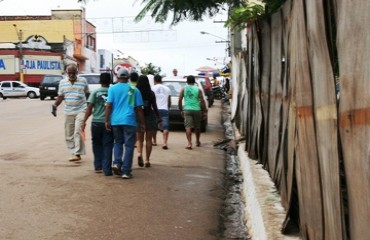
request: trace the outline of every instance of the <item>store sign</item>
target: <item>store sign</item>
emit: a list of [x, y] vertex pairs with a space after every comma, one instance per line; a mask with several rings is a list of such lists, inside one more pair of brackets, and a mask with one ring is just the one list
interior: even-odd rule
[[60, 61], [51, 61], [33, 60], [25, 60], [24, 63], [25, 69], [32, 69], [51, 70], [62, 70], [61, 63]]
[[31, 55], [26, 55], [23, 60], [24, 72], [27, 74], [61, 74], [63, 71], [63, 66], [62, 62], [61, 57], [57, 56], [53, 56]]
[[3, 74], [14, 74], [15, 68], [14, 56], [10, 55], [4, 55], [0, 56], [0, 75]]
[[[25, 55], [23, 59], [22, 69], [24, 74], [63, 74], [63, 67], [62, 61], [60, 56], [53, 56], [31, 55]], [[18, 59], [13, 55], [0, 55], [0, 75], [10, 74], [14, 74], [18, 72], [19, 64]]]
[[3, 59], [0, 59], [0, 68], [4, 69], [5, 71], [6, 69], [5, 63]]

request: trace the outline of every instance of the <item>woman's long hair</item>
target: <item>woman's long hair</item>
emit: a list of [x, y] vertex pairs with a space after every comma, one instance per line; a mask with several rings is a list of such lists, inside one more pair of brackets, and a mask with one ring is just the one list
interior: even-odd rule
[[148, 77], [145, 75], [141, 75], [138, 80], [137, 83], [136, 87], [138, 88], [141, 93], [142, 97], [144, 101], [146, 100], [150, 100], [151, 94], [152, 92]]

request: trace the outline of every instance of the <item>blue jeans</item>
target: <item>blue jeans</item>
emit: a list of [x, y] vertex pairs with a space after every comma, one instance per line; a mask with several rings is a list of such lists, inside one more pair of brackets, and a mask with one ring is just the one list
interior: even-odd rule
[[169, 112], [168, 110], [160, 109], [159, 110], [159, 114], [162, 121], [162, 130], [169, 130]]
[[[136, 140], [136, 126], [124, 125], [115, 125], [112, 126], [114, 138], [114, 157], [113, 164], [121, 168], [121, 174], [131, 174], [134, 151], [134, 148]], [[125, 150], [123, 154], [123, 145], [125, 145]]]
[[112, 160], [113, 144], [114, 140], [112, 131], [107, 131], [104, 123], [98, 122], [92, 122], [91, 127], [92, 145], [94, 157], [94, 166], [95, 170], [102, 169], [105, 175], [112, 175], [112, 170], [111, 166], [112, 164]]

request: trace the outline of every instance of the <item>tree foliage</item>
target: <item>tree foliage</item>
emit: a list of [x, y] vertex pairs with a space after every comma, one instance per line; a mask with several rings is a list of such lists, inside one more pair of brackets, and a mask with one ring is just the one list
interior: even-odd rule
[[152, 18], [157, 22], [162, 23], [166, 21], [170, 14], [172, 14], [172, 24], [174, 25], [184, 20], [201, 21], [204, 16], [213, 16], [222, 10], [224, 11], [225, 3], [231, 0], [177, 0], [142, 0], [142, 4], [146, 4], [144, 8], [138, 14], [134, 20], [138, 21], [142, 20], [149, 12]]
[[184, 20], [201, 21], [206, 16], [212, 17], [213, 16], [222, 10], [225, 10], [225, 6], [230, 7], [229, 18], [226, 23], [225, 26], [233, 28], [243, 28], [247, 22], [262, 18], [267, 15], [269, 15], [276, 11], [286, 0], [261, 0], [259, 4], [253, 1], [244, 0], [170, 0], [142, 0], [142, 4], [146, 4], [144, 7], [135, 18], [136, 21], [140, 21], [149, 13], [156, 22], [164, 23], [172, 12], [172, 24], [174, 25]]
[[[254, 1], [242, 0], [136, 0], [142, 2], [144, 4], [144, 8], [139, 12], [135, 18], [136, 23], [140, 21], [148, 14], [153, 18], [155, 22], [163, 23], [172, 15], [171, 25], [175, 25], [180, 22], [185, 20], [196, 21], [202, 21], [205, 16], [212, 17], [221, 11], [229, 7], [229, 18], [226, 23], [225, 26], [235, 29], [244, 27], [247, 22], [262, 18], [275, 12], [287, 0], [260, 0], [261, 3], [255, 3]], [[77, 2], [86, 2], [89, 0], [77, 0]]]
[[141, 73], [145, 75], [150, 75], [148, 74], [153, 75], [160, 74], [161, 72], [161, 68], [156, 66], [151, 63], [147, 63], [149, 64], [145, 64], [145, 66], [141, 68]]
[[240, 29], [246, 26], [247, 23], [253, 21], [258, 20], [270, 15], [280, 8], [280, 6], [287, 0], [262, 0], [259, 2], [255, 2], [245, 1], [242, 5], [236, 6], [229, 12], [229, 16], [227, 22], [226, 20], [225, 26], [229, 27], [232, 29]]
[[228, 19], [225, 24], [225, 26], [229, 27], [232, 29], [239, 29], [245, 26], [246, 23], [257, 19], [264, 14], [265, 10], [264, 4], [252, 2], [251, 3], [244, 5], [244, 4], [230, 11]]

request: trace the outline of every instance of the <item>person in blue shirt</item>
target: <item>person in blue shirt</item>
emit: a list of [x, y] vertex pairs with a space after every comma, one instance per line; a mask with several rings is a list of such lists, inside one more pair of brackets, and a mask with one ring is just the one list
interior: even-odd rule
[[[129, 71], [125, 68], [121, 68], [116, 72], [117, 79], [117, 83], [109, 88], [106, 108], [105, 113], [105, 126], [107, 130], [112, 130], [114, 137], [114, 158], [112, 168], [113, 172], [117, 175], [122, 175], [123, 180], [132, 178], [132, 164], [136, 139], [137, 119], [140, 125], [140, 129], [143, 133], [145, 130], [145, 122], [143, 112], [143, 100], [140, 91], [136, 88], [131, 86], [129, 82]], [[125, 145], [125, 149], [123, 149], [123, 145]]]

